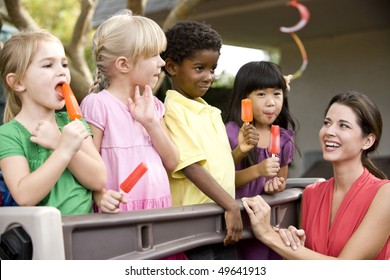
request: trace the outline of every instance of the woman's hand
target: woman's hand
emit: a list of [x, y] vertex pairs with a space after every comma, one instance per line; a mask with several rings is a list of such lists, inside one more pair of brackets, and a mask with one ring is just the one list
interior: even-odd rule
[[304, 246], [305, 241], [306, 237], [305, 232], [303, 229], [298, 229], [293, 226], [289, 226], [286, 230], [286, 228], [280, 228], [274, 227], [274, 230], [279, 233], [280, 236], [286, 246], [291, 247], [294, 251], [298, 249], [300, 245], [301, 246]]
[[244, 208], [247, 212], [250, 219], [252, 230], [256, 238], [260, 240], [271, 231], [273, 230], [270, 224], [270, 214], [271, 208], [265, 201], [262, 197], [258, 195], [258, 196], [247, 198], [242, 198]]

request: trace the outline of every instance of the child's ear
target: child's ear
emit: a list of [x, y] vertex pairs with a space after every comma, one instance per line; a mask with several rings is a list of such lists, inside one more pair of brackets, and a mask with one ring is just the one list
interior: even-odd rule
[[6, 75], [6, 82], [11, 89], [12, 89], [16, 92], [22, 92], [26, 89], [22, 81], [15, 82], [16, 80], [16, 75], [14, 73], [10, 73]]
[[115, 66], [118, 72], [125, 73], [129, 72], [130, 68], [131, 68], [128, 61], [126, 57], [120, 56], [122, 57], [117, 58], [115, 62]]
[[166, 71], [168, 72], [170, 76], [175, 76], [176, 72], [176, 65], [177, 65], [172, 59], [168, 58], [167, 58], [165, 62], [166, 63], [165, 66]]

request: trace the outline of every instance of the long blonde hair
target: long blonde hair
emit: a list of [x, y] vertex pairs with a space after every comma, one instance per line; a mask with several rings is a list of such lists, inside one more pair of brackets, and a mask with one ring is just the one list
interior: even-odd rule
[[20, 82], [24, 77], [28, 68], [32, 62], [33, 58], [39, 47], [39, 43], [43, 41], [55, 41], [61, 43], [59, 39], [47, 31], [45, 30], [24, 30], [20, 32], [13, 34], [12, 37], [5, 42], [0, 52], [0, 73], [5, 89], [6, 102], [4, 111], [3, 122], [5, 123], [11, 120], [21, 111], [22, 103], [18, 93], [7, 83], [6, 78], [9, 73], [15, 73], [15, 78], [14, 83], [16, 84]]
[[114, 15], [105, 21], [99, 26], [94, 35], [92, 45], [92, 53], [96, 67], [96, 75], [95, 80], [89, 92], [98, 92], [108, 87], [110, 80], [110, 74], [109, 69], [118, 57], [123, 56], [127, 58], [134, 66], [140, 57], [149, 57], [161, 53], [166, 47], [166, 38], [164, 32], [157, 23], [147, 17], [135, 15], [130, 10], [124, 9]]

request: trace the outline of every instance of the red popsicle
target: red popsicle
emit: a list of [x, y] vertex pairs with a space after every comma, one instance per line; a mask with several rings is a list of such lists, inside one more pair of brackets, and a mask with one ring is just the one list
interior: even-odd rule
[[127, 193], [132, 189], [139, 180], [145, 173], [148, 169], [146, 165], [145, 164], [141, 162], [127, 178], [120, 186], [121, 190], [122, 190]]
[[251, 99], [247, 98], [245, 99], [243, 99], [241, 103], [241, 118], [243, 122], [247, 123], [252, 122], [253, 118], [253, 114], [252, 105]]
[[63, 83], [61, 87], [62, 89], [63, 96], [65, 100], [65, 103], [68, 114], [70, 119], [73, 121], [73, 120], [82, 118], [82, 115], [81, 110], [77, 101], [70, 87], [67, 83]]
[[280, 153], [280, 127], [277, 125], [273, 125], [271, 126], [270, 135], [270, 141], [268, 151], [272, 156], [273, 157], [278, 154]]

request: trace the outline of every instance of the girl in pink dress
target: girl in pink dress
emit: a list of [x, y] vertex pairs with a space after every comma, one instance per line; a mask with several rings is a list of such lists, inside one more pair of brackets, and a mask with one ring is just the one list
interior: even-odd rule
[[326, 181], [313, 184], [307, 187], [303, 193], [302, 212], [302, 230], [298, 230], [294, 227], [279, 230], [279, 234], [272, 229], [269, 223], [270, 217], [270, 208], [260, 196], [252, 198], [243, 198], [244, 206], [250, 217], [253, 231], [256, 237], [287, 259], [390, 259], [390, 222], [389, 218], [390, 208], [390, 183], [385, 174], [370, 162], [368, 154], [375, 151], [378, 146], [382, 131], [382, 119], [379, 111], [375, 104], [365, 95], [355, 92], [349, 92], [334, 96], [327, 107], [323, 125], [319, 133], [319, 137], [324, 159], [331, 162], [333, 166], [334, 177]]
[[[94, 193], [94, 199], [100, 211], [108, 213], [116, 213], [123, 211], [170, 207], [172, 203], [169, 183], [166, 170], [173, 171], [179, 160], [178, 150], [168, 134], [163, 118], [165, 111], [163, 104], [152, 94], [152, 88], [157, 84], [161, 70], [165, 63], [159, 55], [166, 47], [166, 39], [163, 31], [155, 22], [145, 17], [132, 15], [131, 11], [125, 10], [113, 16], [101, 24], [95, 33], [93, 40], [92, 51], [97, 69], [96, 80], [89, 95], [85, 97], [81, 104], [83, 115], [90, 126], [93, 133], [95, 146], [100, 152], [107, 168], [107, 185], [103, 191]], [[144, 163], [148, 169], [130, 192], [126, 193], [120, 191], [119, 186], [140, 163]], [[171, 258], [185, 259], [185, 255], [181, 254]]]

